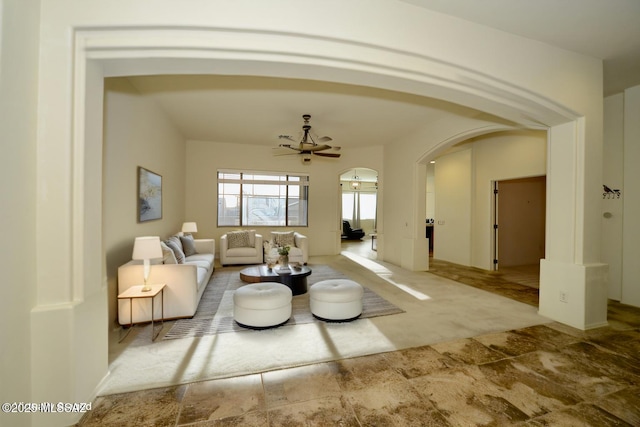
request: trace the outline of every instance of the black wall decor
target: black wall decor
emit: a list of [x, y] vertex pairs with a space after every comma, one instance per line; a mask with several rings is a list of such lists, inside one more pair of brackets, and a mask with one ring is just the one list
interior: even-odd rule
[[603, 184], [603, 199], [617, 199], [621, 198], [621, 193], [619, 189], [612, 189], [606, 185]]

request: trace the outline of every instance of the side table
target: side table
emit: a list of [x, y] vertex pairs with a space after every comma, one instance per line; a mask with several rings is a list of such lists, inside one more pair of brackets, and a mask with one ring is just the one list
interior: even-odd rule
[[164, 320], [164, 292], [165, 284], [155, 284], [150, 285], [151, 289], [150, 291], [142, 291], [143, 286], [141, 285], [131, 287], [118, 295], [118, 299], [129, 299], [130, 311], [130, 325], [126, 333], [119, 339], [119, 343], [127, 337], [134, 325], [133, 322], [132, 310], [133, 304], [133, 300], [136, 299], [150, 298], [152, 307], [151, 315], [152, 337], [152, 342], [156, 339], [162, 329], [162, 326], [155, 334], [155, 322], [154, 318], [155, 310], [155, 297], [160, 293], [161, 301], [161, 323], [163, 327]]

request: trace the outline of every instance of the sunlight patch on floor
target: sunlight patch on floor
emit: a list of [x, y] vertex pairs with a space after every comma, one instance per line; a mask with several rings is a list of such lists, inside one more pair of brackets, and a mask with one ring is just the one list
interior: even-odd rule
[[344, 250], [341, 254], [365, 268], [373, 272], [382, 279], [419, 300], [429, 300], [431, 297], [414, 289], [408, 285], [396, 282], [392, 280], [393, 272], [380, 264], [372, 260]]

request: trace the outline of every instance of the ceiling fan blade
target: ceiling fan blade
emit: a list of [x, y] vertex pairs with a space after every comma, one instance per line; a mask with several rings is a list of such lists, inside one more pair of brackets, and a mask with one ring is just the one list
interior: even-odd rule
[[297, 142], [289, 135], [279, 135], [278, 138], [280, 139], [284, 139], [289, 140], [293, 142]]
[[318, 139], [319, 142], [327, 142], [332, 141], [332, 138], [328, 136], [323, 136]]
[[314, 145], [307, 148], [305, 148], [309, 151], [314, 152], [326, 150], [332, 148], [331, 146], [324, 144], [322, 145]]
[[281, 144], [277, 147], [272, 148], [276, 150], [281, 149], [288, 149], [293, 150], [298, 152], [302, 151], [302, 150], [296, 147], [294, 147], [290, 144]]
[[342, 154], [334, 153], [316, 152], [311, 153], [317, 156], [328, 157], [335, 158], [339, 158], [341, 155]]
[[285, 151], [287, 152], [282, 151], [280, 152], [273, 152], [273, 156], [281, 156], [292, 155], [296, 155], [300, 154], [299, 152], [295, 151]]
[[300, 152], [298, 149], [287, 144], [281, 144], [280, 146], [272, 148], [272, 153], [274, 156], [291, 155], [299, 154]]

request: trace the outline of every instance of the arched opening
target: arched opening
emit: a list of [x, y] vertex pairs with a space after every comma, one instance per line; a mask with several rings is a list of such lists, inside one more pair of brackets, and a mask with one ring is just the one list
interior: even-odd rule
[[[547, 132], [543, 130], [500, 130], [468, 138], [457, 143], [449, 149], [426, 161], [426, 233], [430, 241], [431, 261], [438, 263], [445, 262], [474, 267], [487, 271], [497, 270], [499, 260], [501, 267], [519, 267], [514, 271], [533, 271], [533, 265], [544, 257], [545, 184], [543, 179], [532, 181], [533, 177], [545, 177], [547, 170]], [[495, 193], [497, 182], [523, 182], [516, 191], [517, 197], [507, 195], [507, 186], [502, 201], [512, 200], [507, 206], [503, 206], [501, 218], [497, 221], [499, 196]], [[498, 237], [502, 237], [503, 249], [499, 254]], [[532, 281], [523, 276], [528, 286]]]
[[378, 182], [379, 175], [377, 171], [369, 168], [354, 168], [340, 174], [341, 204], [341, 221], [342, 225], [341, 244], [341, 250], [355, 253], [359, 255], [374, 259], [376, 258], [377, 246]]
[[[268, 75], [294, 78], [312, 76], [329, 81], [361, 84], [364, 80], [368, 85], [446, 99], [503, 117], [525, 126], [569, 124], [559, 127], [554, 137], [572, 147], [576, 138], [575, 114], [540, 97], [467, 68], [423, 57], [380, 49], [379, 63], [358, 63], [333, 55], [335, 40], [314, 39], [317, 50], [327, 55], [309, 56], [304, 43], [295, 43], [296, 47], [304, 44], [304, 51], [290, 53], [256, 52], [256, 46], [285, 45], [280, 39], [270, 44], [267, 39], [274, 34], [236, 31], [246, 36], [238, 46], [219, 46], [220, 39], [213, 40], [216, 30], [203, 30], [197, 46], [190, 45], [193, 34], [187, 39], [180, 37], [181, 29], [143, 28], [129, 28], [121, 31], [96, 31], [96, 41], [89, 29], [77, 33], [74, 63], [72, 116], [68, 123], [73, 132], [68, 143], [73, 166], [70, 210], [74, 221], [71, 225], [72, 258], [69, 263], [72, 281], [59, 280], [46, 283], [39, 281], [45, 304], [49, 294], [70, 295], [71, 301], [83, 302], [73, 306], [61, 305], [34, 313], [34, 330], [41, 326], [41, 335], [60, 324], [51, 321], [60, 309], [76, 315], [76, 324], [88, 325], [82, 330], [64, 330], [74, 342], [91, 337], [91, 354], [83, 354], [85, 364], [75, 370], [78, 377], [87, 372], [91, 373], [81, 386], [86, 388], [97, 384], [96, 375], [104, 375], [107, 366], [95, 367], [106, 362], [104, 319], [108, 295], [102, 287], [105, 267], [100, 239], [101, 229], [100, 201], [102, 193], [101, 178], [101, 146], [103, 125], [102, 104], [104, 77], [150, 74], [181, 73], [227, 73]], [[395, 177], [385, 176], [385, 189], [390, 182], [388, 194], [408, 183], [404, 176]], [[376, 46], [362, 46], [344, 41], [361, 58], [372, 58], [370, 51]], [[409, 243], [400, 247], [389, 237], [390, 247], [388, 251], [414, 257]], [[402, 70], [403, 58], [408, 63], [406, 73], [387, 68], [392, 53]], [[407, 192], [409, 197], [415, 197], [425, 190], [411, 181]], [[409, 241], [404, 232], [390, 229], [388, 235]], [[44, 271], [57, 265], [57, 258], [42, 261]], [[33, 345], [34, 354], [46, 354], [42, 345]], [[565, 262], [565, 253], [574, 253], [561, 246], [559, 260]], [[556, 208], [571, 211], [575, 208], [568, 202]], [[44, 179], [58, 171], [54, 167], [43, 172]], [[201, 48], [209, 37], [215, 49]], [[563, 264], [550, 265], [562, 274]], [[38, 219], [46, 225], [55, 219], [55, 215], [49, 220]], [[418, 216], [413, 210], [410, 220], [414, 223]], [[408, 221], [398, 222], [400, 227], [408, 227]], [[562, 193], [565, 187], [561, 186], [554, 194]], [[35, 334], [32, 341], [38, 343], [39, 335]], [[559, 220], [553, 231], [563, 225]], [[327, 57], [334, 61], [327, 67]], [[559, 149], [557, 155], [567, 156]], [[422, 70], [438, 70], [417, 72], [415, 68]], [[49, 101], [45, 95], [42, 102]]]

